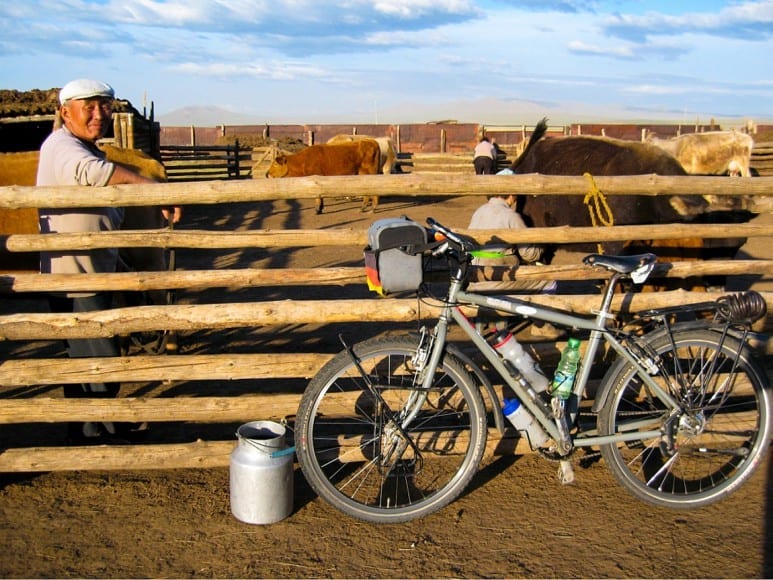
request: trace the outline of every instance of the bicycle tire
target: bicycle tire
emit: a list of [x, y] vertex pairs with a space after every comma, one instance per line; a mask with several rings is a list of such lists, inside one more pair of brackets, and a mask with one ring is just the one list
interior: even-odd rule
[[[122, 356], [128, 356], [132, 349], [138, 352], [154, 355], [177, 353], [178, 348], [176, 331], [162, 330], [138, 332], [130, 334], [121, 346]], [[174, 305], [176, 298], [176, 292], [173, 288], [154, 292], [149, 291], [131, 292], [124, 293], [123, 300], [138, 306], [157, 305]], [[176, 268], [176, 251], [172, 248], [164, 251], [167, 272], [174, 272]], [[170, 220], [169, 229], [173, 230], [173, 225]]]
[[600, 436], [609, 435], [636, 428], [651, 430], [660, 427], [662, 434], [658, 438], [601, 445], [602, 456], [615, 478], [637, 498], [654, 505], [679, 509], [699, 508], [726, 498], [743, 484], [761, 463], [768, 448], [771, 435], [772, 409], [766, 374], [740, 340], [727, 335], [722, 342], [720, 332], [705, 329], [693, 330], [677, 330], [672, 333], [655, 332], [647, 341], [660, 358], [659, 385], [671, 384], [667, 390], [683, 405], [677, 420], [670, 422], [673, 439], [667, 436], [666, 411], [662, 402], [654, 397], [636, 374], [634, 366], [623, 359], [618, 360], [609, 370], [602, 383], [602, 405], [597, 424]]
[[406, 401], [424, 391], [414, 385], [417, 376], [411, 359], [416, 355], [418, 340], [407, 336], [370, 339], [352, 346], [361, 366], [378, 388], [386, 406], [382, 405], [366, 384], [348, 352], [343, 351], [325, 364], [310, 382], [302, 397], [295, 424], [296, 451], [301, 468], [309, 484], [319, 496], [344, 513], [362, 520], [379, 523], [399, 523], [422, 517], [439, 510], [459, 496], [476, 473], [486, 445], [487, 431], [486, 409], [480, 392], [470, 374], [456, 358], [446, 352], [438, 368], [432, 386], [416, 417], [404, 429], [404, 437], [394, 432], [394, 419], [409, 411]]

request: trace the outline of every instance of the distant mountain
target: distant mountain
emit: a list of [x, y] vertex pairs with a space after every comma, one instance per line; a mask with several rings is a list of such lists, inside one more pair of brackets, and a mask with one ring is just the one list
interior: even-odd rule
[[166, 114], [157, 116], [156, 119], [162, 126], [190, 126], [249, 125], [262, 124], [264, 121], [254, 116], [247, 115], [222, 108], [214, 106], [190, 106], [174, 110]]
[[[515, 99], [490, 98], [432, 103], [403, 102], [386, 104], [376, 112], [367, 113], [348, 110], [326, 112], [305, 118], [302, 111], [285, 111], [275, 114], [267, 111], [265, 116], [250, 115], [215, 106], [191, 106], [178, 109], [156, 117], [162, 126], [197, 126], [283, 124], [340, 124], [344, 123], [361, 124], [392, 124], [429, 123], [444, 120], [453, 120], [460, 123], [476, 123], [491, 126], [504, 126], [533, 125], [543, 117], [547, 117], [552, 125], [564, 125], [572, 123], [644, 123], [649, 122], [682, 123], [709, 122], [711, 116], [707, 114], [689, 117], [682, 111], [658, 110], [570, 103], [539, 102]], [[742, 116], [714, 120], [729, 125], [742, 123]]]

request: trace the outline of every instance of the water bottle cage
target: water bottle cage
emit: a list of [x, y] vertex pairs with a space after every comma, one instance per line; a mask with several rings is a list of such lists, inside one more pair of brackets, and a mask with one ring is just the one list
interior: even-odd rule
[[569, 391], [570, 391], [573, 377], [565, 374], [561, 371], [556, 371], [553, 381], [550, 386], [550, 392], [551, 396], [557, 396], [563, 398], [567, 398], [571, 393], [571, 392], [563, 392], [565, 383], [569, 382]]

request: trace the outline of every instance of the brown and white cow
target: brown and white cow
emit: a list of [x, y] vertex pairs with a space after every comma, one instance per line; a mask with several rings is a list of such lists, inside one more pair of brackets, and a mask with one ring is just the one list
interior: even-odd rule
[[384, 174], [390, 174], [396, 171], [397, 156], [393, 141], [390, 137], [374, 137], [365, 135], [349, 134], [339, 134], [329, 139], [326, 144], [338, 144], [371, 139], [377, 142], [379, 146], [381, 155], [380, 154], [381, 172]]
[[[349, 143], [312, 145], [292, 155], [280, 154], [274, 159], [265, 175], [272, 178], [299, 177], [316, 175], [325, 176], [354, 175], [374, 175], [380, 173], [380, 146], [373, 140], [363, 140]], [[324, 201], [320, 196], [317, 200], [317, 213], [322, 213], [324, 206]], [[362, 207], [362, 212], [366, 210], [370, 197], [364, 197]], [[378, 201], [374, 196], [371, 211], [375, 211]]]
[[749, 177], [751, 173], [750, 169], [751, 155], [754, 144], [752, 137], [744, 133], [733, 131], [711, 131], [711, 132], [687, 134], [668, 139], [657, 138], [654, 133], [647, 133], [646, 142], [654, 145], [666, 151], [676, 158], [688, 174], [695, 175], [725, 175]]

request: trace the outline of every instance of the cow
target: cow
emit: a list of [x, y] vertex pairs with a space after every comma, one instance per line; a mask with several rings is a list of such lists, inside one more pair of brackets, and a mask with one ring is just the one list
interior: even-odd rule
[[[29, 152], [4, 153], [0, 154], [0, 186], [18, 185], [23, 186], [35, 186], [39, 152], [34, 150]], [[0, 208], [0, 234], [4, 235], [17, 234], [39, 234], [39, 229], [37, 208], [22, 208], [18, 209]], [[0, 250], [0, 272], [7, 272], [31, 270], [39, 271], [39, 259], [38, 254], [14, 253]]]
[[[36, 181], [39, 151], [0, 154], [0, 186], [18, 185], [23, 186], [34, 186]], [[109, 144], [99, 145], [109, 160], [123, 165], [157, 181], [166, 181], [166, 170], [162, 164], [142, 151], [130, 149], [123, 149]], [[39, 229], [37, 208], [23, 208], [21, 209], [0, 209], [0, 231], [3, 235], [18, 234], [39, 234]], [[121, 250], [123, 260], [135, 270], [162, 271], [168, 269], [164, 250], [159, 248], [125, 248]], [[126, 208], [122, 229], [152, 229], [164, 226], [160, 208], [154, 207], [131, 206]], [[2, 271], [38, 270], [39, 266], [37, 253], [33, 257], [23, 254], [10, 253], [2, 255]]]
[[754, 144], [752, 137], [747, 134], [734, 131], [711, 131], [711, 132], [687, 134], [668, 139], [660, 139], [652, 132], [647, 133], [645, 141], [662, 149], [676, 158], [687, 173], [693, 175], [725, 175], [751, 177], [751, 155]]
[[[40, 151], [0, 154], [0, 186], [18, 185], [25, 186], [35, 186]], [[160, 162], [140, 150], [120, 148], [109, 144], [99, 144], [108, 159], [131, 169], [149, 178], [162, 182], [167, 180], [166, 170]], [[121, 248], [120, 253], [121, 260], [126, 267], [139, 271], [165, 271], [168, 267], [165, 250], [161, 248]], [[38, 213], [36, 208], [0, 209], [0, 234], [39, 234]], [[142, 229], [156, 229], [165, 226], [159, 206], [130, 206], [125, 208], [121, 230]], [[0, 251], [0, 272], [39, 271], [39, 254], [7, 253]], [[166, 332], [149, 340], [146, 344], [138, 337], [133, 341], [149, 352], [159, 353], [159, 348], [171, 352], [177, 351], [177, 335], [173, 332]], [[170, 297], [165, 291], [149, 291], [146, 297], [151, 304], [168, 304]], [[130, 292], [115, 297], [126, 302], [134, 297]]]
[[[372, 175], [380, 173], [380, 147], [374, 140], [363, 140], [347, 143], [330, 145], [324, 144], [310, 146], [292, 155], [281, 154], [277, 155], [266, 172], [266, 176], [271, 178], [298, 177], [316, 175], [326, 176], [347, 175]], [[320, 196], [317, 200], [316, 213], [322, 213], [324, 206], [324, 201]], [[361, 210], [365, 211], [368, 205], [369, 197], [364, 197]], [[377, 200], [371, 207], [371, 212], [376, 210]]]
[[[554, 175], [581, 175], [588, 173], [593, 176], [653, 174], [675, 176], [685, 176], [687, 172], [673, 156], [652, 144], [590, 136], [544, 137], [547, 126], [544, 118], [537, 126], [523, 153], [513, 163], [511, 169], [515, 174], [536, 173]], [[610, 196], [604, 197], [609, 210], [607, 218], [617, 225], [679, 223], [688, 220], [705, 221], [710, 216], [709, 205], [700, 195], [673, 196]], [[592, 204], [585, 208], [583, 197], [575, 196], [562, 197], [559, 203], [553, 196], [519, 196], [518, 209], [530, 225], [538, 227], [567, 226], [581, 227], [595, 225], [591, 214]], [[704, 258], [706, 246], [702, 240], [670, 240], [603, 243], [603, 251], [610, 253], [650, 251], [671, 259]], [[598, 246], [594, 244], [570, 244], [562, 247], [576, 251], [597, 251]], [[733, 256], [743, 240], [729, 240], [724, 251]], [[720, 256], [723, 249], [718, 245], [711, 249], [712, 255]], [[589, 181], [589, 190], [594, 189]]]
[[397, 156], [393, 141], [390, 137], [373, 137], [365, 135], [349, 134], [339, 134], [329, 139], [326, 144], [337, 144], [365, 140], [369, 139], [377, 142], [380, 149], [380, 154], [381, 173], [386, 174], [396, 173], [397, 164]]
[[[337, 144], [371, 139], [376, 141], [380, 149], [380, 159], [381, 173], [386, 174], [397, 173], [397, 156], [392, 139], [388, 137], [371, 137], [366, 135], [346, 134], [339, 134], [329, 139], [326, 144]], [[372, 210], [375, 211], [379, 202], [379, 196], [375, 195], [363, 198], [363, 207], [367, 204], [369, 199], [372, 203]]]

